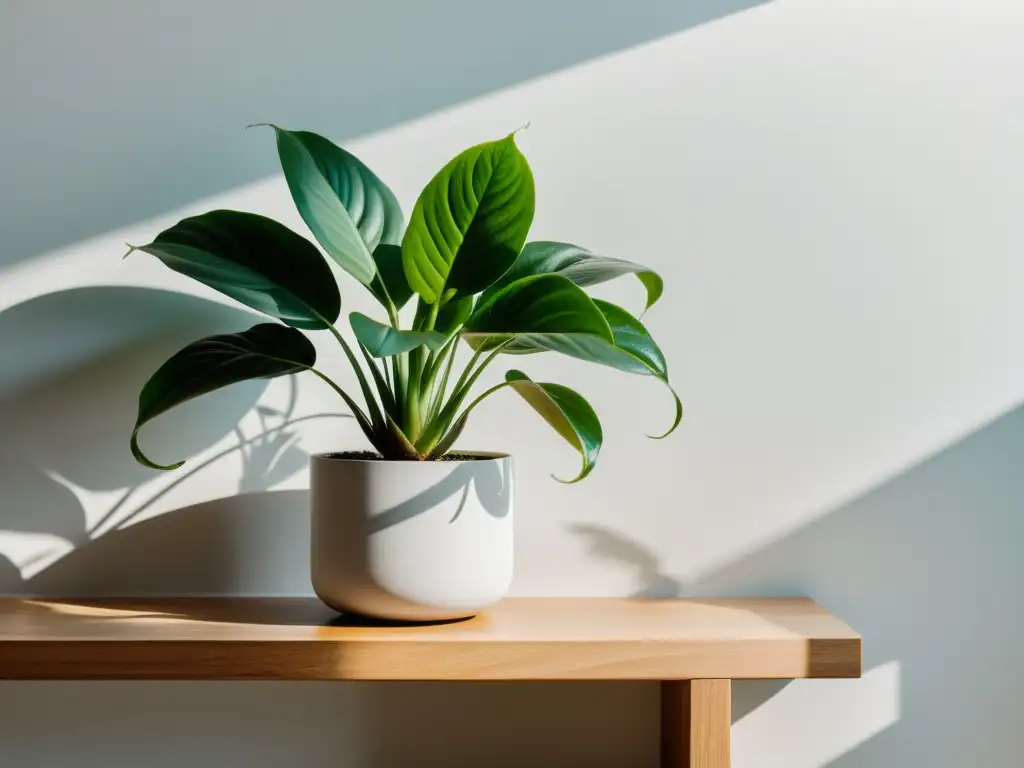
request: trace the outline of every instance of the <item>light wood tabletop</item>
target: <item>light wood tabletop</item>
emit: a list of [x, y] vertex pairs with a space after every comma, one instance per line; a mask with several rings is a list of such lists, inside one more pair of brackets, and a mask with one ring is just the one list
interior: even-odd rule
[[428, 625], [402, 626], [341, 617], [311, 598], [5, 599], [0, 599], [0, 679], [159, 679], [416, 680], [664, 680], [762, 678], [858, 677], [861, 669], [861, 639], [852, 629], [807, 598], [720, 599], [512, 598], [469, 620]]

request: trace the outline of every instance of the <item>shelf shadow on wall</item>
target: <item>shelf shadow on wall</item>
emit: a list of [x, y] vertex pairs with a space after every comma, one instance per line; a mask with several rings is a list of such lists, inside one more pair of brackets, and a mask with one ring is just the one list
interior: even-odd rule
[[[810, 595], [851, 623], [863, 636], [865, 670], [894, 660], [900, 664], [900, 721], [829, 764], [838, 768], [900, 768], [909, 764], [948, 768], [964, 765], [1011, 766], [1024, 749], [1018, 714], [1024, 706], [1024, 657], [1019, 640], [1024, 630], [1024, 611], [1020, 607], [1020, 543], [1024, 536], [1024, 473], [1019, 469], [1024, 452], [1024, 408], [1018, 408], [966, 438], [792, 534], [689, 584], [671, 578], [648, 549], [616, 531], [592, 526], [577, 527], [575, 531], [590, 540], [595, 554], [636, 568], [641, 585], [660, 584], [662, 596]], [[770, 687], [758, 690], [745, 683], [736, 687], [746, 712], [774, 694]]]
[[379, 0], [369, 3], [316, 0], [284, 14], [278, 2], [249, 2], [241, 14], [232, 3], [205, 3], [201, 25], [187, 5], [109, 4], [64, 4], [58, 24], [42, 5], [25, 3], [5, 10], [0, 26], [13, 31], [0, 48], [0, 70], [27, 73], [0, 91], [8, 114], [20, 116], [0, 128], [0, 162], [5, 178], [0, 230], [5, 235], [0, 267], [166, 212], [279, 171], [270, 137], [244, 130], [245, 125], [266, 120], [323, 133], [338, 142], [373, 133], [476, 97], [616, 51], [662, 37], [756, 6], [765, 0], [634, 0], [629, 3], [580, 3], [576, 0], [521, 0], [512, 8], [469, 2], [413, 3], [402, 0]]

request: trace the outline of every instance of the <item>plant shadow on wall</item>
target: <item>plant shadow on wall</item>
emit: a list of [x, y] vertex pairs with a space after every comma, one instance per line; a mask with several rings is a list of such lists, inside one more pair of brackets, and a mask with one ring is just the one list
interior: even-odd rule
[[[300, 422], [345, 414], [322, 414], [295, 419], [295, 385], [280, 409], [257, 403], [267, 384], [253, 381], [228, 394], [218, 392], [195, 404], [187, 422], [153, 426], [163, 444], [183, 455], [201, 454], [192, 467], [168, 481], [154, 483], [154, 474], [135, 463], [124, 441], [134, 421], [137, 390], [162, 359], [194, 337], [198, 327], [232, 331], [251, 323], [252, 314], [191, 296], [158, 290], [123, 287], [80, 288], [36, 297], [0, 313], [0, 518], [0, 592], [61, 592], [67, 594], [158, 590], [171, 581], [178, 589], [206, 591], [230, 587], [233, 540], [246, 515], [284, 516], [306, 510], [305, 492], [262, 493], [305, 468], [308, 457], [299, 445]], [[238, 491], [246, 496], [206, 502], [132, 526], [159, 508], [159, 503], [204, 472], [236, 471], [241, 463]]]
[[[810, 595], [851, 623], [864, 637], [865, 671], [893, 662], [899, 663], [899, 721], [827, 763], [836, 768], [900, 768], [911, 765], [938, 768], [973, 765], [1009, 768], [1018, 765], [1024, 746], [1018, 717], [1024, 706], [1024, 658], [1019, 639], [1024, 630], [1024, 611], [1020, 606], [1019, 544], [1024, 536], [1024, 474], [1019, 469], [1024, 450], [1024, 407], [1019, 407], [957, 443], [780, 540], [690, 582], [673, 579], [649, 549], [618, 532], [598, 526], [575, 526], [594, 555], [636, 569], [642, 595]], [[737, 685], [738, 719], [778, 691], [780, 687]]]

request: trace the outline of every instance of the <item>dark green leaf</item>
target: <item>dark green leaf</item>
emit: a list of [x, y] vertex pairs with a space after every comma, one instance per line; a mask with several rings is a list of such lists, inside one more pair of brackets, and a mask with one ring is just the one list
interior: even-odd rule
[[137, 419], [131, 438], [131, 449], [134, 456], [143, 465], [155, 469], [172, 470], [185, 462], [163, 465], [155, 464], [142, 453], [137, 441], [139, 431], [143, 425], [181, 403], [223, 387], [246, 380], [270, 378], [296, 373], [315, 365], [316, 353], [312, 344], [300, 331], [281, 325], [268, 323], [255, 326], [241, 333], [212, 336], [190, 344], [168, 359], [151, 377], [140, 394]]
[[373, 254], [377, 272], [369, 287], [371, 291], [386, 308], [389, 297], [396, 310], [401, 309], [409, 300], [413, 294], [405, 277], [402, 263], [401, 246], [393, 244], [383, 243], [376, 247]]
[[506, 373], [506, 382], [519, 394], [568, 442], [579, 452], [584, 465], [576, 477], [568, 481], [558, 479], [562, 482], [576, 482], [586, 477], [594, 467], [603, 441], [602, 429], [596, 413], [587, 401], [574, 390], [558, 384], [534, 382], [523, 372], [511, 370]]
[[389, 325], [380, 323], [358, 312], [353, 312], [350, 316], [350, 322], [354, 333], [359, 341], [374, 358], [389, 357], [407, 352], [418, 347], [425, 346], [432, 351], [437, 351], [446, 341], [445, 334], [433, 331], [429, 332], [398, 330]]
[[524, 278], [506, 287], [477, 307], [465, 325], [463, 333], [472, 347], [488, 349], [513, 339], [516, 343], [531, 344], [544, 349], [571, 350], [584, 341], [589, 340], [612, 345], [613, 336], [607, 321], [592, 299], [581, 289], [561, 275], [548, 274]]
[[573, 344], [552, 344], [544, 337], [517, 338], [501, 351], [516, 354], [525, 354], [547, 350], [557, 351], [584, 360], [612, 367], [625, 372], [644, 375], [653, 375], [667, 385], [674, 399], [675, 411], [673, 423], [667, 431], [657, 438], [666, 437], [674, 431], [682, 419], [682, 403], [669, 383], [667, 365], [663, 353], [640, 321], [618, 306], [602, 300], [593, 301], [608, 323], [613, 335], [613, 344], [593, 336], [576, 338]]
[[598, 361], [627, 372], [653, 375], [665, 382], [668, 381], [667, 363], [662, 352], [642, 323], [623, 308], [606, 301], [595, 299], [595, 303], [608, 322], [612, 330], [615, 349], [621, 354], [609, 356], [606, 363], [603, 359]]
[[533, 217], [535, 204], [534, 181], [528, 164], [511, 135], [501, 140], [481, 144], [466, 150], [454, 158], [429, 182], [417, 201], [402, 243], [404, 271], [410, 286], [430, 305], [440, 300], [470, 296], [485, 289], [512, 265], [524, 244]]
[[483, 302], [499, 290], [517, 280], [527, 276], [548, 273], [561, 274], [580, 287], [586, 287], [602, 283], [626, 274], [634, 273], [646, 289], [647, 295], [645, 310], [650, 309], [661, 296], [663, 289], [663, 279], [655, 272], [644, 266], [623, 260], [601, 256], [572, 244], [543, 241], [527, 243], [512, 267], [481, 295], [479, 301]]
[[228, 210], [216, 210], [201, 215], [184, 219], [162, 233], [150, 244], [131, 248], [156, 256], [167, 266], [251, 307], [297, 328], [319, 330], [336, 320], [340, 311], [340, 296], [332, 272], [320, 253], [312, 243], [273, 220], [258, 215]]
[[435, 325], [436, 330], [445, 334], [451, 334], [455, 329], [464, 324], [473, 313], [474, 303], [473, 297], [468, 296], [449, 301], [440, 308]]
[[391, 190], [360, 160], [323, 137], [310, 132], [290, 131], [271, 125], [275, 130], [279, 156], [284, 174], [298, 211], [320, 244], [341, 267], [362, 283], [370, 285], [375, 273], [375, 264], [371, 255], [380, 243], [398, 243], [401, 237], [403, 220], [400, 206]]

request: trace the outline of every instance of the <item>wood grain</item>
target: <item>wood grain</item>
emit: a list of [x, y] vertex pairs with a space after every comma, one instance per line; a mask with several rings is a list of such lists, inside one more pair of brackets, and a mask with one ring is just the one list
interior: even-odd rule
[[511, 598], [471, 620], [425, 626], [397, 626], [339, 617], [313, 598], [189, 598], [76, 600], [74, 599], [0, 599], [0, 679], [566, 680], [857, 677], [861, 669], [861, 640], [854, 631], [808, 598], [647, 600], [602, 598]]
[[731, 694], [731, 680], [663, 681], [661, 688], [661, 768], [728, 768], [730, 764]]

